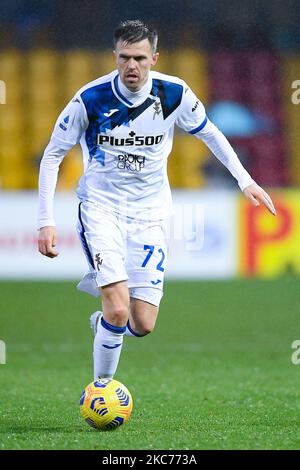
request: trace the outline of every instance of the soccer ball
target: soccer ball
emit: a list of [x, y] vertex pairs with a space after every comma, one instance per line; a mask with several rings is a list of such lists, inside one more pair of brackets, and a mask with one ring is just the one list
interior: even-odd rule
[[82, 417], [88, 424], [94, 428], [102, 430], [112, 430], [120, 426], [128, 420], [132, 411], [133, 401], [129, 390], [121, 383], [115, 380], [107, 378], [101, 378], [87, 385], [80, 398], [80, 412]]

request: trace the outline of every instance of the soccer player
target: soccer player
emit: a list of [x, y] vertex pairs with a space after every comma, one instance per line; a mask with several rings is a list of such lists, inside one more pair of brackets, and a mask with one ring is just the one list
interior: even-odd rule
[[80, 89], [59, 116], [50, 141], [45, 150], [40, 166], [39, 189], [39, 237], [38, 244], [40, 253], [50, 258], [58, 256], [55, 246], [57, 237], [53, 212], [53, 202], [59, 166], [64, 157], [73, 146], [80, 142], [83, 154], [84, 170], [77, 192], [79, 200], [78, 219], [78, 232], [90, 271], [78, 285], [79, 289], [102, 297], [102, 312], [98, 311], [91, 316], [91, 325], [94, 330], [94, 377], [113, 377], [116, 371], [122, 346], [124, 334], [139, 337], [150, 333], [154, 328], [162, 295], [168, 248], [168, 221], [171, 211], [171, 196], [167, 173], [167, 160], [171, 150], [175, 125], [204, 142], [218, 159], [227, 167], [248, 199], [255, 205], [264, 204], [274, 216], [275, 209], [269, 195], [255, 183], [241, 163], [233, 149], [225, 137], [206, 116], [204, 106], [182, 79], [152, 71], [158, 60], [157, 43], [157, 32], [138, 20], [121, 22], [114, 34], [114, 52], [117, 69], [106, 75], [97, 79]]

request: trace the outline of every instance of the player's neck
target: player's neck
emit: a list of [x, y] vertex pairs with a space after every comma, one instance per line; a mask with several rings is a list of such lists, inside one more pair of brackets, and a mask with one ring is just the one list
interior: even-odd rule
[[149, 73], [146, 83], [137, 91], [132, 91], [127, 88], [123, 83], [120, 78], [120, 75], [118, 78], [118, 84], [121, 92], [128, 100], [134, 104], [136, 104], [139, 102], [144, 100], [149, 94], [151, 90], [152, 86], [152, 80]]

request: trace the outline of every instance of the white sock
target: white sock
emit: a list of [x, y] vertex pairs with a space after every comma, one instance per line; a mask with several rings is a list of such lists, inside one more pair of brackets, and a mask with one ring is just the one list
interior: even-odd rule
[[113, 378], [117, 368], [123, 343], [123, 337], [127, 326], [121, 327], [114, 326], [105, 321], [103, 317], [100, 318], [97, 328], [97, 332], [94, 339], [94, 349], [93, 353], [94, 361], [94, 377], [95, 381], [99, 377]]

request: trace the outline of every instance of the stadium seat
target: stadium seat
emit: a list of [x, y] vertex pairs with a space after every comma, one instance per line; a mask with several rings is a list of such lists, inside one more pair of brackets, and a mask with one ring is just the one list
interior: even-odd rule
[[284, 186], [287, 184], [288, 170], [288, 162], [286, 156], [286, 152], [285, 143], [280, 134], [275, 136], [269, 135], [261, 135], [256, 137], [252, 142], [251, 157], [252, 174], [256, 176], [260, 184], [271, 186]]
[[[277, 56], [267, 51], [252, 51], [240, 52], [222, 51], [213, 53], [210, 58], [210, 78], [212, 85], [212, 96], [214, 101], [227, 100], [233, 100], [245, 105], [260, 118], [260, 132], [265, 134], [252, 136], [249, 149], [249, 141], [245, 148], [250, 157], [251, 174], [263, 183], [273, 185], [286, 184], [288, 177], [288, 169], [287, 148], [285, 138], [282, 128], [284, 124], [284, 116], [281, 92], [282, 88], [280, 62]], [[268, 172], [265, 171], [265, 164], [268, 168]], [[241, 142], [242, 148], [245, 143]]]
[[169, 171], [171, 183], [174, 187], [197, 188], [201, 187], [206, 184], [201, 170], [201, 166], [209, 156], [210, 153], [206, 146], [199, 140], [188, 135], [179, 132], [175, 135], [173, 151], [169, 159]]
[[24, 132], [25, 116], [24, 97], [25, 85], [24, 81], [19, 78], [24, 76], [24, 61], [21, 53], [14, 50], [9, 50], [0, 52], [0, 78], [6, 83], [6, 102], [5, 106], [0, 105], [0, 187], [7, 189], [22, 189], [24, 184], [23, 173], [24, 166], [22, 159], [23, 151], [26, 144], [24, 146]]
[[253, 51], [245, 55], [244, 56], [246, 64], [247, 62], [248, 73], [250, 77], [255, 77], [257, 81], [263, 82], [263, 80], [270, 80], [270, 82], [275, 81], [274, 78], [278, 76], [280, 65], [280, 61], [278, 57], [274, 54], [267, 51]]
[[46, 107], [51, 103], [58, 103], [61, 85], [57, 78], [60, 74], [59, 58], [58, 53], [47, 49], [38, 49], [40, 50], [35, 50], [28, 54], [26, 58], [27, 84], [27, 91], [29, 99], [31, 103], [38, 103], [40, 107]]
[[38, 162], [50, 137], [55, 120], [60, 111], [60, 103], [63, 95], [62, 86], [63, 80], [57, 80], [57, 76], [61, 76], [61, 58], [58, 52], [48, 49], [36, 49], [28, 53], [26, 59], [26, 76], [27, 80], [26, 87], [27, 109], [26, 124], [26, 132], [28, 137], [26, 181], [29, 187], [36, 187], [37, 183], [38, 167]]
[[12, 131], [5, 134], [5, 139], [2, 134], [0, 137], [1, 141], [0, 156], [0, 188], [5, 189], [23, 189], [26, 185], [26, 181], [24, 177], [24, 172], [26, 164], [24, 161], [24, 148], [22, 145], [22, 137], [24, 138], [23, 134], [19, 135], [19, 139], [15, 140], [15, 128]]
[[[290, 156], [291, 178], [291, 183], [296, 186], [300, 186], [300, 131], [299, 133], [300, 125], [300, 104], [293, 103], [292, 98], [293, 94], [298, 90], [292, 87], [294, 80], [300, 80], [300, 55], [289, 54], [282, 59], [283, 78], [282, 82], [284, 86], [283, 94], [284, 100], [286, 120], [285, 123], [285, 127], [287, 134], [288, 145]], [[300, 98], [300, 92], [294, 97]]]
[[164, 50], [160, 52], [160, 54], [159, 59], [156, 66], [154, 70], [158, 72], [163, 73], [170, 75], [175, 75], [175, 71], [174, 54], [173, 52], [166, 50]]
[[22, 189], [24, 183], [23, 174], [24, 166], [22, 158], [26, 147], [25, 130], [25, 120], [24, 93], [25, 86], [24, 81], [20, 80], [20, 76], [22, 76], [22, 58], [20, 54], [10, 51], [0, 54], [0, 66], [1, 78], [7, 83], [6, 90], [6, 105], [0, 105], [0, 186], [6, 189]]
[[70, 151], [63, 161], [60, 168], [60, 176], [58, 182], [58, 189], [63, 190], [73, 190], [75, 189], [82, 174], [83, 168], [81, 150], [79, 144]]
[[[75, 92], [79, 90], [82, 86], [98, 77], [94, 73], [95, 58], [93, 53], [91, 51], [83, 50], [73, 50], [65, 53], [63, 58], [64, 62], [63, 65], [63, 84], [62, 89], [67, 102], [71, 99]], [[99, 72], [99, 77], [101, 74]]]
[[173, 55], [173, 71], [174, 75], [178, 76], [185, 80], [187, 84], [191, 87], [195, 94], [205, 103], [208, 101], [209, 95], [208, 66], [206, 55], [204, 53], [190, 49], [178, 49]]
[[23, 99], [24, 87], [24, 81], [19, 78], [23, 76], [24, 70], [24, 61], [22, 56], [20, 53], [13, 50], [8, 50], [0, 53], [0, 79], [6, 83], [6, 103], [17, 104]]

